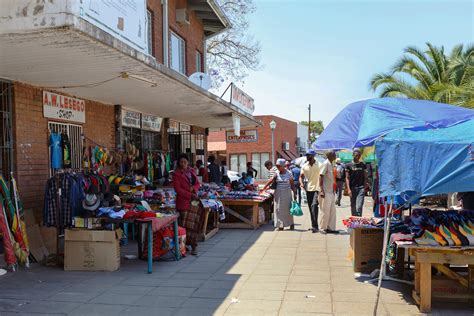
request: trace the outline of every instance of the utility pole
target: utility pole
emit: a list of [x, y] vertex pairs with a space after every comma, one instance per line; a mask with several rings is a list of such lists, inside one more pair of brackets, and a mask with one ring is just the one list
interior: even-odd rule
[[311, 146], [311, 104], [309, 104], [308, 109], [309, 114], [308, 127], [308, 143], [310, 149]]

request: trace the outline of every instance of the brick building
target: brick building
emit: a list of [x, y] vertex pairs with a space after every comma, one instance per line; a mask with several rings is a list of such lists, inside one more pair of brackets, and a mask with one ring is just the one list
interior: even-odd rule
[[276, 127], [274, 133], [274, 161], [278, 158], [283, 158], [291, 161], [299, 156], [297, 149], [297, 123], [275, 116], [267, 115], [255, 116], [256, 119], [261, 121], [262, 125], [259, 127], [241, 129], [241, 137], [235, 137], [232, 131], [210, 132], [208, 139], [208, 148], [209, 152], [215, 155], [222, 161], [226, 161], [229, 170], [236, 171], [240, 173], [245, 172], [247, 162], [252, 162], [253, 167], [258, 171], [258, 179], [267, 179], [268, 175], [267, 171], [264, 166], [265, 161], [272, 159], [272, 131], [269, 124], [272, 120], [276, 122]]
[[[47, 179], [52, 175], [49, 144], [49, 133], [60, 131], [67, 133], [71, 142], [72, 168], [82, 170], [83, 151], [88, 147], [98, 145], [113, 150], [122, 150], [126, 143], [132, 143], [143, 150], [163, 150], [175, 156], [185, 151], [193, 160], [206, 157], [207, 128], [233, 129], [232, 115], [240, 116], [242, 126], [254, 126], [259, 123], [250, 115], [189, 81], [186, 77], [197, 71], [205, 71], [205, 40], [229, 26], [229, 22], [215, 1], [173, 0], [132, 0], [115, 4], [127, 6], [132, 2], [137, 6], [125, 18], [119, 14], [115, 18], [113, 8], [94, 7], [115, 19], [98, 23], [91, 17], [94, 13], [79, 0], [38, 2], [30, 1], [5, 0], [0, 17], [0, 111], [0, 129], [4, 132], [0, 141], [0, 172], [6, 179], [12, 171], [17, 177], [25, 211], [33, 211], [39, 219], [43, 206], [44, 189]], [[136, 122], [125, 119], [128, 115], [139, 115]], [[91, 2], [91, 5], [105, 5], [109, 2]]]

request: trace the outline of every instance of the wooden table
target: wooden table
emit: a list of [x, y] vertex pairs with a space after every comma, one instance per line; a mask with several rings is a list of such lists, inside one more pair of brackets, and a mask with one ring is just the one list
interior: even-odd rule
[[[219, 226], [219, 216], [218, 212], [214, 211], [213, 211], [208, 207], [204, 207], [203, 205], [203, 218], [204, 216], [203, 226], [200, 235], [200, 240], [203, 241], [209, 240], [211, 238], [217, 233], [219, 229], [218, 224]], [[209, 224], [211, 224], [212, 225], [208, 228]]]
[[[474, 268], [474, 247], [435, 247], [412, 245], [402, 245], [398, 247], [408, 249], [410, 256], [415, 257], [415, 287], [412, 293], [414, 299], [419, 306], [421, 312], [430, 312], [431, 308], [432, 292], [432, 266], [449, 278], [457, 281], [463, 286], [468, 287], [472, 282], [472, 277], [468, 280], [451, 269], [448, 265], [467, 265], [471, 272]], [[472, 291], [469, 296], [472, 300]]]
[[[224, 206], [225, 212], [235, 217], [241, 221], [237, 223], [228, 223], [219, 222], [219, 228], [231, 228], [256, 229], [260, 226], [267, 222], [259, 222], [259, 208], [270, 199], [262, 200], [240, 199], [220, 199]], [[243, 208], [250, 214], [250, 217], [245, 217], [240, 213], [245, 213], [241, 210], [235, 210], [235, 206]]]

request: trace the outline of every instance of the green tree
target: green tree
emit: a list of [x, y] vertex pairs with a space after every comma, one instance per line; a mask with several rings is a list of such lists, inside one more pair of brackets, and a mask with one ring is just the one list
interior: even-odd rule
[[444, 47], [437, 47], [427, 42], [427, 49], [424, 51], [412, 46], [405, 48], [404, 54], [392, 67], [389, 72], [375, 74], [370, 81], [371, 90], [379, 92], [380, 97], [404, 97], [416, 99], [423, 99], [465, 107], [474, 108], [474, 44], [466, 45], [460, 44], [454, 47], [449, 55], [445, 54]]
[[[313, 142], [317, 139], [315, 138], [320, 135], [324, 130], [324, 125], [322, 121], [320, 120], [318, 121], [311, 121], [311, 128], [310, 126], [311, 134], [311, 142]], [[303, 126], [308, 126], [308, 121], [301, 121], [300, 124], [305, 125]]]

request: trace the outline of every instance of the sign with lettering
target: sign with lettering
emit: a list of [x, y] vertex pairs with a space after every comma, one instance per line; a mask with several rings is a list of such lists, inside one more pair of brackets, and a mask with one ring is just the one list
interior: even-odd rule
[[226, 134], [226, 142], [229, 143], [240, 143], [257, 142], [258, 140], [258, 135], [257, 130], [253, 129], [255, 130], [241, 130], [240, 132], [240, 136], [235, 135], [234, 132], [228, 131]]
[[164, 120], [162, 118], [157, 116], [145, 114], [142, 114], [142, 129], [147, 130], [159, 132], [161, 131], [162, 120]]
[[70, 97], [46, 91], [43, 91], [43, 114], [45, 118], [50, 118], [63, 120], [67, 121], [85, 123], [85, 101], [83, 100]]
[[238, 107], [245, 112], [251, 115], [252, 115], [255, 109], [254, 102], [253, 98], [252, 98], [240, 89], [233, 83], [231, 85], [231, 99], [230, 103]]
[[141, 129], [141, 114], [138, 112], [131, 111], [127, 110], [122, 110], [122, 126], [137, 128]]

